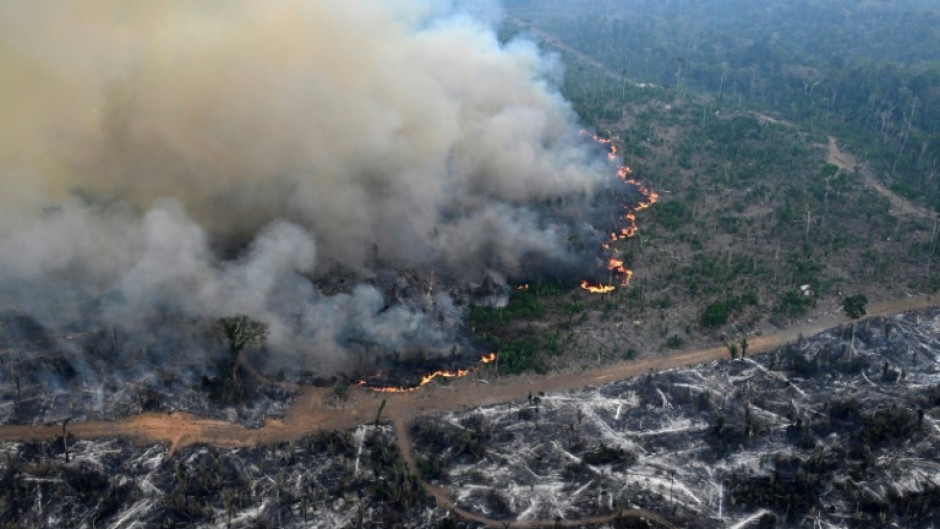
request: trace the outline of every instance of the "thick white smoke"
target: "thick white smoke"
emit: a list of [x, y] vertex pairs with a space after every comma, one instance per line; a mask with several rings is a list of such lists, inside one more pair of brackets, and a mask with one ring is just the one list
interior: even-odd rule
[[[590, 231], [580, 209], [606, 183], [611, 168], [577, 133], [576, 117], [555, 88], [560, 66], [528, 40], [500, 43], [486, 17], [434, 1], [175, 0], [149, 3], [126, 0], [5, 1], [0, 4], [0, 96], [10, 104], [0, 125], [0, 308], [20, 312], [55, 330], [73, 326], [117, 328], [132, 336], [153, 331], [156, 320], [209, 319], [241, 312], [268, 323], [280, 363], [324, 373], [352, 367], [363, 352], [440, 353], [452, 350], [460, 311], [442, 287], [389, 299], [385, 270], [433, 272], [446, 283], [470, 284], [490, 275], [513, 277], [544, 268], [576, 266], [580, 255], [571, 241]], [[326, 296], [314, 282], [335, 275], [354, 278], [354, 284]]]

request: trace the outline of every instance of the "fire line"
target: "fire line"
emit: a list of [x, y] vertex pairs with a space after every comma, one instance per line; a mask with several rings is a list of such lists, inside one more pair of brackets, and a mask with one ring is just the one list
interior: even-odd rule
[[[466, 376], [474, 372], [476, 368], [473, 367], [465, 369], [458, 369], [454, 371], [437, 370], [421, 377], [419, 383], [415, 386], [369, 386], [365, 379], [360, 380], [358, 385], [379, 393], [405, 393], [412, 392], [428, 384], [436, 378], [458, 378]], [[497, 355], [494, 351], [488, 354], [481, 356], [479, 363], [485, 365], [496, 361]]]
[[[638, 230], [635, 212], [648, 208], [658, 200], [658, 195], [639, 182], [631, 178], [633, 169], [620, 164], [615, 175], [624, 182], [633, 186], [643, 198], [632, 206], [624, 205], [626, 212], [622, 218], [625, 222], [619, 231], [612, 233], [609, 241], [602, 244], [602, 250], [613, 253], [612, 244], [634, 237]], [[417, 386], [395, 386], [377, 387], [369, 386], [365, 379], [360, 381], [359, 385], [379, 393], [405, 393], [415, 391], [437, 378], [455, 378], [464, 377], [477, 369], [472, 367], [454, 371], [438, 370], [423, 376]], [[627, 269], [623, 260], [612, 256], [607, 259], [607, 271], [619, 278], [619, 287], [628, 287], [634, 271]], [[582, 289], [594, 294], [608, 294], [617, 290], [618, 285], [613, 284], [593, 283], [585, 279], [580, 285]], [[617, 159], [618, 148], [608, 139], [580, 130], [581, 134], [589, 135], [594, 141], [609, 146], [608, 159], [614, 163]], [[485, 365], [496, 361], [497, 354], [492, 352], [481, 357], [478, 364]], [[522, 291], [528, 290], [529, 284], [518, 285], [517, 290]]]
[[[617, 170], [616, 176], [624, 182], [633, 186], [643, 198], [633, 206], [623, 205], [627, 211], [622, 218], [625, 222], [619, 230], [611, 233], [610, 240], [601, 245], [605, 252], [614, 252], [613, 244], [633, 237], [637, 234], [638, 230], [635, 212], [648, 208], [658, 200], [658, 194], [651, 192], [648, 188], [632, 178], [632, 171], [628, 166], [620, 165]], [[619, 277], [619, 287], [627, 287], [633, 275], [633, 271], [625, 267], [624, 261], [611, 256], [607, 262], [607, 270]], [[581, 134], [589, 135], [594, 141], [608, 146], [608, 160], [617, 161], [618, 148], [611, 140], [586, 131], [581, 129]], [[607, 294], [615, 291], [618, 287], [613, 284], [593, 284], [586, 280], [581, 282], [581, 288], [591, 293], [600, 294]]]

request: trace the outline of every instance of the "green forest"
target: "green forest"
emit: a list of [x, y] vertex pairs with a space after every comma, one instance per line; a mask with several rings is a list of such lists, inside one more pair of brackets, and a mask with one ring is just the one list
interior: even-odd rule
[[[660, 196], [654, 207], [638, 212], [638, 234], [603, 258], [621, 259], [635, 274], [629, 286], [598, 297], [581, 292], [517, 293], [506, 310], [476, 310], [470, 324], [484, 342], [502, 351], [506, 371], [537, 370], [635, 357], [638, 351], [660, 351], [728, 342], [833, 315], [865, 312], [845, 300], [884, 300], [935, 292], [940, 285], [936, 271], [940, 157], [940, 12], [928, 2], [779, 2], [763, 4], [734, 0], [639, 2], [552, 0], [508, 0], [501, 39], [531, 38], [562, 65], [561, 91], [584, 122], [617, 145], [621, 163], [631, 167], [636, 178]], [[555, 329], [546, 335], [545, 321]]]
[[736, 108], [760, 108], [775, 112], [783, 118], [836, 136], [885, 173], [895, 191], [940, 209], [937, 178], [940, 159], [940, 24], [940, 6], [927, 0], [903, 0], [896, 2], [846, 0], [765, 2], [741, 0], [684, 0], [623, 2], [614, 0], [581, 1], [563, 0], [508, 0], [507, 11], [518, 20], [529, 21], [631, 81], [654, 84], [679, 95], [691, 93], [706, 94]]

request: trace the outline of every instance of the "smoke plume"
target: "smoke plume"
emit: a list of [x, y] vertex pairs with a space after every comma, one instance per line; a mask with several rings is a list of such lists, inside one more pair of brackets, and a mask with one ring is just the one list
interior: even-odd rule
[[447, 354], [455, 349], [463, 302], [454, 293], [480, 282], [578, 270], [594, 233], [585, 211], [611, 174], [606, 161], [578, 132], [577, 118], [556, 89], [561, 66], [527, 40], [498, 41], [492, 22], [495, 11], [433, 1], [171, 0], [151, 3], [125, 0], [7, 1], [0, 3], [0, 96], [8, 103], [0, 127], [0, 309], [26, 315], [47, 329], [109, 329], [122, 349], [174, 347], [174, 354], [190, 360], [204, 354], [169, 325], [243, 313], [270, 325], [268, 367], [288, 366], [324, 374], [352, 368], [374, 354]]

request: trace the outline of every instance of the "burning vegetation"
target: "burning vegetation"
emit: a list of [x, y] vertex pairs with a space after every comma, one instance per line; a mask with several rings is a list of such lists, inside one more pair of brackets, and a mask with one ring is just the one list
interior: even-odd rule
[[[623, 260], [616, 257], [618, 251], [623, 251], [617, 243], [634, 237], [638, 231], [636, 212], [648, 208], [658, 200], [658, 196], [636, 180], [631, 178], [633, 172], [627, 165], [619, 165], [616, 174], [619, 180], [634, 187], [641, 197], [636, 203], [622, 205], [627, 212], [618, 218], [624, 223], [615, 231], [611, 232], [610, 239], [601, 245], [602, 250], [608, 255], [606, 266], [609, 273], [608, 283], [593, 283], [587, 280], [581, 281], [581, 288], [591, 293], [598, 294], [607, 294], [615, 291], [618, 286], [623, 287], [628, 286], [633, 275], [633, 271], [625, 267]], [[611, 139], [603, 138], [595, 134], [590, 134], [582, 129], [581, 134], [588, 134], [594, 141], [608, 146], [608, 161], [620, 164], [618, 149]]]
[[[425, 375], [422, 375], [416, 385], [410, 386], [391, 386], [377, 385], [372, 383], [367, 379], [361, 379], [358, 385], [365, 387], [375, 392], [382, 393], [403, 393], [412, 392], [427, 385], [436, 379], [451, 379], [463, 377], [469, 375], [475, 371], [477, 367], [471, 367], [466, 369], [458, 369], [450, 371], [446, 370], [435, 370]], [[479, 360], [479, 365], [485, 365], [497, 362], [497, 353], [491, 352], [491, 353], [481, 356]]]
[[[624, 165], [619, 165], [616, 170], [617, 183], [626, 185], [635, 190], [640, 198], [636, 201], [619, 205], [627, 212], [617, 217], [622, 223], [618, 229], [610, 234], [610, 239], [601, 244], [601, 248], [606, 256], [606, 269], [608, 273], [607, 283], [593, 283], [588, 280], [581, 280], [580, 288], [594, 294], [607, 294], [629, 285], [634, 272], [626, 267], [623, 259], [616, 257], [618, 251], [622, 251], [620, 243], [634, 237], [638, 230], [636, 216], [636, 212], [648, 208], [657, 201], [658, 196], [636, 180], [632, 179], [632, 170]], [[426, 385], [436, 379], [446, 379], [462, 377], [474, 372], [473, 366], [464, 369], [445, 370], [436, 369], [423, 376], [413, 385], [387, 385], [371, 383], [367, 378], [360, 380], [359, 385], [367, 387], [377, 392], [394, 393], [410, 392]], [[591, 139], [608, 147], [608, 161], [618, 163], [617, 146], [609, 139], [602, 138], [594, 134], [590, 134]], [[515, 287], [514, 292], [518, 296], [529, 292], [530, 283], [523, 283]], [[480, 363], [486, 364], [496, 359], [495, 352], [481, 359]], [[586, 131], [582, 130], [581, 135], [587, 135]]]
[[[265, 343], [245, 349], [245, 358], [266, 376], [313, 382], [380, 372], [393, 363], [420, 359], [429, 380], [461, 376], [481, 349], [470, 341], [466, 318], [474, 305], [504, 306], [514, 282], [569, 282], [573, 288], [590, 272], [611, 204], [596, 205], [617, 186], [633, 185], [645, 198], [622, 217], [614, 243], [636, 233], [634, 210], [654, 200], [621, 166], [618, 180], [609, 177], [618, 152], [611, 142], [606, 160], [594, 144], [578, 134], [579, 121], [558, 90], [555, 60], [523, 37], [501, 43], [488, 19], [472, 9], [428, 3], [305, 4], [236, 0], [212, 12], [180, 3], [128, 7], [121, 2], [76, 0], [86, 15], [76, 27], [70, 8], [15, 0], [4, 4], [0, 25], [1, 56], [17, 71], [0, 79], [0, 91], [19, 101], [17, 118], [0, 123], [0, 135], [11, 140], [0, 152], [0, 317], [15, 322], [3, 329], [15, 370], [0, 370], [0, 383], [12, 381], [32, 395], [89, 394], [104, 402], [131, 379], [146, 393], [164, 394], [228, 376], [225, 401], [238, 400], [241, 377], [233, 358], [239, 354], [205, 330], [237, 313], [266, 326]], [[628, 283], [630, 271], [610, 255], [608, 288]], [[24, 346], [33, 327], [51, 341], [42, 355]], [[321, 54], [324, 49], [356, 50], [341, 56]], [[167, 406], [187, 408], [178, 394]], [[58, 339], [88, 333], [89, 340]]]

